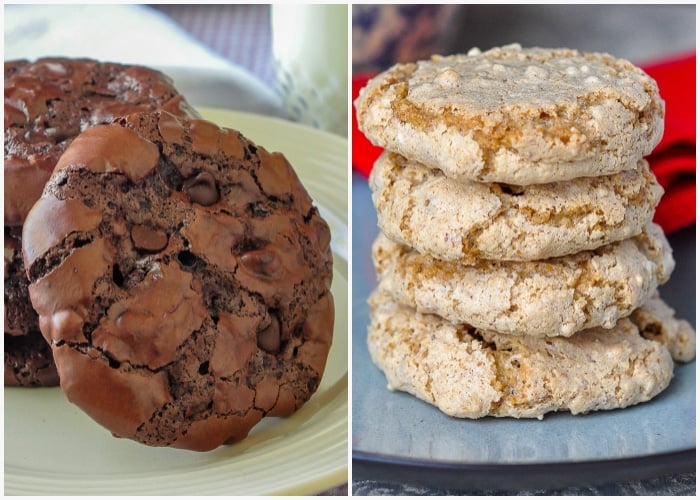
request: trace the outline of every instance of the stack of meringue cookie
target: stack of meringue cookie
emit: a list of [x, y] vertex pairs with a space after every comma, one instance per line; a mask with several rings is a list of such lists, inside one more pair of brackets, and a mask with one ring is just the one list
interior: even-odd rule
[[369, 299], [371, 311], [368, 344], [373, 361], [385, 374], [390, 388], [411, 393], [455, 417], [511, 416], [540, 418], [552, 410], [579, 413], [625, 407], [652, 399], [670, 384], [675, 362], [687, 362], [695, 357], [695, 332], [687, 321], [677, 319], [658, 294], [657, 287], [668, 280], [674, 266], [672, 252], [661, 228], [651, 221], [663, 191], [643, 157], [662, 139], [664, 106], [655, 81], [631, 63], [608, 55], [565, 49], [524, 48], [516, 45], [397, 65], [372, 79], [355, 102], [359, 127], [371, 142], [386, 149], [374, 165], [369, 181], [381, 231], [372, 249], [379, 284]]

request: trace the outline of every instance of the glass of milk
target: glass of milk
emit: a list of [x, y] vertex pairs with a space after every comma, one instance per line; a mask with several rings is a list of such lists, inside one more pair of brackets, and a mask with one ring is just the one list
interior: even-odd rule
[[336, 5], [311, 4], [307, 5], [283, 4], [272, 4], [271, 9], [272, 49], [278, 89], [281, 93], [286, 111], [292, 120], [347, 137], [348, 133], [348, 6], [344, 4]]

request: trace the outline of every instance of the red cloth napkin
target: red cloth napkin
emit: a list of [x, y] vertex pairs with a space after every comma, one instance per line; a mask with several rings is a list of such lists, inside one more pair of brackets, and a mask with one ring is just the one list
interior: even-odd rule
[[[351, 115], [352, 115], [352, 158], [353, 168], [367, 177], [370, 173], [373, 165], [375, 161], [382, 152], [382, 148], [373, 145], [358, 128], [357, 120], [354, 105], [353, 103]], [[359, 75], [353, 75], [352, 86], [352, 103], [358, 96], [360, 91], [374, 74], [361, 74]]]
[[[665, 129], [663, 138], [648, 158], [652, 169], [660, 184], [665, 188], [665, 193], [656, 211], [654, 220], [668, 233], [695, 223], [696, 193], [695, 182], [696, 153], [695, 142], [696, 136], [695, 103], [696, 76], [695, 51], [665, 60], [640, 66], [658, 82], [661, 96], [666, 101]], [[367, 177], [382, 149], [370, 143], [358, 129], [355, 113], [352, 113], [352, 132], [353, 168]], [[353, 76], [352, 89], [353, 102], [372, 74], [361, 74]]]
[[659, 182], [665, 188], [665, 193], [656, 211], [654, 221], [661, 225], [667, 233], [695, 223], [696, 219], [696, 74], [696, 56], [694, 52], [686, 55], [641, 66], [659, 85], [660, 93], [666, 104], [664, 137], [648, 158], [652, 169]]

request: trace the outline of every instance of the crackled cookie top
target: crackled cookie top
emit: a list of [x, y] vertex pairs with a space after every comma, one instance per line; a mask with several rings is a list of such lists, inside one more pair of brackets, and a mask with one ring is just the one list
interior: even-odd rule
[[458, 261], [444, 261], [423, 255], [380, 234], [373, 245], [373, 258], [381, 289], [389, 293], [399, 302], [416, 308], [420, 312], [437, 314], [451, 321], [468, 323], [476, 327], [517, 335], [544, 336], [569, 336], [582, 329], [600, 326], [611, 329], [619, 318], [627, 316], [651, 297], [658, 285], [667, 281], [675, 265], [669, 245], [660, 227], [650, 223], [640, 235], [593, 250], [551, 259], [524, 262], [480, 261], [474, 264], [464, 264]]
[[41, 387], [54, 386], [58, 385], [58, 376], [49, 345], [40, 332], [38, 317], [31, 304], [29, 297], [28, 284], [21, 251], [21, 226], [5, 226], [4, 243], [4, 349], [5, 373], [4, 386]]
[[[26, 277], [21, 254], [21, 225], [33, 203], [38, 199], [60, 155], [80, 132], [96, 124], [107, 123], [124, 114], [163, 108], [182, 116], [198, 116], [177, 91], [168, 77], [157, 71], [143, 67], [98, 62], [93, 60], [51, 57], [34, 61], [18, 60], [5, 62], [4, 73], [5, 98], [4, 103], [4, 209], [5, 239], [13, 242], [11, 246], [5, 245], [6, 260], [5, 271], [5, 335], [28, 335], [34, 338], [33, 342], [16, 340], [5, 343], [6, 362], [12, 360], [11, 370], [15, 374], [18, 366], [23, 366], [22, 373], [30, 373], [32, 367], [42, 365], [31, 362], [25, 370], [23, 359], [46, 359], [47, 347], [43, 346], [37, 318], [29, 302]], [[42, 348], [32, 358], [27, 350], [32, 345]], [[45, 381], [56, 383], [56, 376], [40, 378]], [[13, 377], [6, 377], [6, 384]]]
[[34, 201], [38, 198], [60, 155], [80, 132], [95, 124], [111, 122], [115, 118], [126, 114], [164, 109], [174, 114], [187, 117], [198, 116], [174, 87], [170, 78], [155, 70], [146, 67], [100, 62], [88, 59], [76, 59], [53, 57], [34, 61], [20, 60], [5, 62], [4, 77], [5, 94], [4, 107], [4, 165], [5, 195], [4, 216], [6, 225], [20, 225]]
[[76, 138], [61, 158], [43, 194], [25, 219], [22, 250], [30, 283], [29, 291], [44, 335], [51, 344], [65, 394], [74, 403], [116, 435], [151, 445], [206, 450], [243, 437], [264, 416], [287, 416], [301, 406], [318, 388], [331, 342], [334, 316], [331, 293], [332, 265], [329, 229], [285, 158], [253, 144], [237, 132], [200, 120], [183, 120], [163, 111], [120, 118], [114, 124], [94, 126]]
[[595, 248], [639, 234], [652, 217], [663, 191], [644, 160], [640, 160], [637, 168], [608, 176], [581, 178], [564, 182], [523, 186], [493, 183], [457, 182], [446, 177], [438, 169], [430, 169], [398, 155], [384, 152], [374, 165], [369, 182], [381, 230], [391, 238], [414, 248], [423, 254], [446, 260], [474, 261], [480, 259], [509, 260], [535, 260], [566, 255]]
[[384, 373], [390, 388], [410, 393], [452, 416], [471, 419], [487, 416], [526, 418], [540, 418], [547, 413], [567, 410], [574, 414], [625, 407], [650, 400], [667, 387], [673, 375], [673, 361], [666, 347], [661, 343], [645, 339], [634, 324], [627, 318], [620, 319], [611, 329], [596, 328], [580, 332], [571, 337], [537, 338], [525, 335], [504, 335], [465, 324], [454, 324], [434, 315], [423, 314], [393, 301], [387, 294], [375, 291], [370, 297], [371, 319], [367, 344], [373, 361]]
[[629, 62], [606, 54], [587, 53], [566, 49], [524, 48], [514, 44], [481, 52], [475, 49], [466, 54], [435, 56], [429, 60], [396, 65], [372, 79], [355, 101], [359, 128], [375, 144], [431, 167], [443, 170], [447, 176], [457, 179], [518, 184], [547, 183], [579, 177], [610, 174], [635, 167], [638, 159], [651, 152], [662, 136], [664, 105], [654, 80]]

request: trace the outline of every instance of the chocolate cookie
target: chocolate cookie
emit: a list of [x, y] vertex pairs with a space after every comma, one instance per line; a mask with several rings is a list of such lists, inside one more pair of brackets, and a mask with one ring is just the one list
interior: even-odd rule
[[5, 369], [4, 382], [5, 386], [42, 387], [51, 387], [59, 385], [59, 380], [56, 368], [49, 345], [38, 330], [19, 336], [5, 335], [5, 349], [4, 353], [5, 363]]
[[51, 345], [66, 396], [114, 434], [150, 445], [206, 450], [243, 438], [263, 416], [288, 416], [297, 409], [316, 391], [323, 373], [332, 336], [334, 313], [331, 293], [332, 265], [329, 229], [285, 158], [255, 145], [238, 133], [202, 120], [184, 120], [163, 112], [127, 116], [112, 124], [93, 127], [79, 136], [63, 154], [43, 194], [27, 216], [23, 233], [24, 260], [30, 281], [29, 294], [39, 317], [42, 332]]
[[[6, 360], [15, 360], [5, 370], [13, 372], [27, 355], [26, 349], [32, 345], [41, 346], [41, 352], [34, 353], [42, 359], [50, 354], [49, 348], [43, 346], [36, 315], [31, 308], [26, 291], [27, 283], [21, 255], [13, 255], [21, 246], [21, 226], [28, 211], [40, 195], [60, 155], [80, 132], [98, 123], [108, 123], [120, 115], [163, 108], [182, 116], [198, 116], [177, 91], [168, 77], [150, 68], [98, 62], [86, 59], [46, 58], [31, 62], [25, 60], [5, 62], [4, 211], [5, 238], [12, 240], [9, 259], [13, 264], [5, 266], [5, 348]], [[25, 380], [44, 385], [57, 379], [36, 374], [36, 378], [6, 379], [6, 384], [17, 380], [22, 386]], [[8, 339], [9, 335], [28, 335], [34, 339], [21, 341], [23, 351], [12, 351], [19, 341]], [[8, 331], [8, 316], [11, 324]]]
[[5, 386], [58, 386], [58, 377], [49, 346], [39, 330], [37, 315], [31, 305], [28, 292], [28, 286], [20, 247], [21, 237], [21, 227], [5, 227], [4, 244], [4, 267], [5, 285], [4, 300], [5, 304], [4, 327]]
[[198, 115], [177, 91], [167, 76], [150, 68], [99, 62], [87, 59], [43, 58], [33, 62], [23, 60], [5, 62], [4, 141], [5, 225], [20, 225], [34, 202], [40, 195], [59, 157], [76, 135], [95, 124], [108, 123], [115, 118], [126, 114], [164, 109], [177, 115], [194, 117]]

